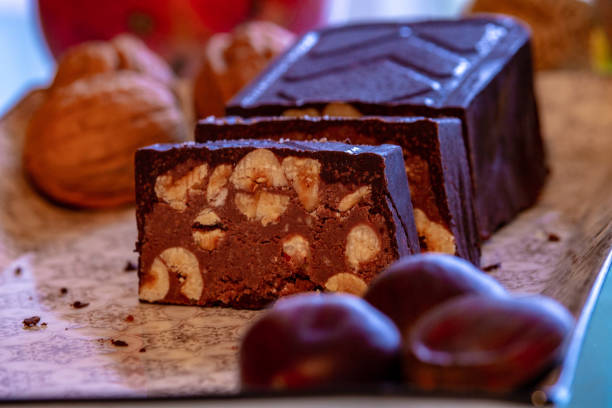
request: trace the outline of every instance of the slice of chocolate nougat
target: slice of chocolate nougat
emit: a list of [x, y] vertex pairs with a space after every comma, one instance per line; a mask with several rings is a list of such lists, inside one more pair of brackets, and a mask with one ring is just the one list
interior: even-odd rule
[[312, 117], [297, 118], [279, 117], [244, 119], [233, 117], [218, 119], [212, 117], [199, 122], [196, 128], [196, 141], [248, 138], [255, 139], [292, 139], [299, 140], [324, 139], [336, 141], [349, 141], [356, 144], [396, 144], [402, 147], [411, 193], [415, 221], [422, 250], [455, 254], [479, 266], [480, 256], [479, 236], [474, 211], [468, 160], [461, 135], [461, 122], [454, 118], [437, 119], [386, 117], [366, 117], [355, 119], [326, 117], [322, 118]]
[[330, 142], [237, 140], [202, 143], [156, 145], [141, 149], [136, 153], [136, 184], [139, 266], [139, 298], [144, 301], [179, 304], [220, 305], [249, 308], [261, 307], [278, 297], [304, 291], [318, 290], [341, 291], [362, 294], [371, 279], [399, 257], [420, 252], [402, 152], [398, 145], [361, 146]]

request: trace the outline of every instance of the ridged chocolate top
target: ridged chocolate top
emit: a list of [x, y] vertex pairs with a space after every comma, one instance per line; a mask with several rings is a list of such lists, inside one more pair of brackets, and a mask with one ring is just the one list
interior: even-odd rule
[[358, 24], [325, 29], [308, 33], [291, 49], [268, 68], [263, 74], [228, 103], [227, 114], [244, 115], [243, 109], [267, 106], [294, 106], [342, 101], [350, 103], [394, 106], [401, 105], [422, 105], [435, 108], [450, 107], [464, 107], [496, 74], [529, 38], [528, 30], [510, 17], [489, 15], [460, 19], [397, 23]]

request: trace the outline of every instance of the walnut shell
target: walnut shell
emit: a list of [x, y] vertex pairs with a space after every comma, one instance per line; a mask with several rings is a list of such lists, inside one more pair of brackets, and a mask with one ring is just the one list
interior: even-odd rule
[[223, 116], [226, 102], [265, 68], [270, 60], [288, 48], [293, 42], [295, 37], [292, 33], [271, 22], [255, 21], [238, 26], [232, 33], [221, 33], [213, 35], [209, 40], [206, 46], [203, 65], [195, 81], [194, 94], [195, 109], [198, 117], [205, 117], [210, 115]]
[[169, 86], [174, 86], [174, 75], [165, 61], [152, 51], [138, 38], [129, 34], [122, 34], [107, 42], [95, 41], [85, 42], [71, 48], [58, 61], [57, 71], [52, 86], [52, 90], [67, 85], [77, 80], [102, 73], [124, 70], [139, 72]]
[[146, 76], [128, 71], [120, 71], [90, 76], [76, 81], [51, 93], [34, 114], [27, 130], [24, 151], [24, 168], [36, 187], [55, 201], [78, 207], [105, 207], [131, 202], [134, 198], [134, 179], [133, 156], [136, 149], [154, 143], [179, 141], [187, 138], [184, 120], [171, 91], [164, 85]]

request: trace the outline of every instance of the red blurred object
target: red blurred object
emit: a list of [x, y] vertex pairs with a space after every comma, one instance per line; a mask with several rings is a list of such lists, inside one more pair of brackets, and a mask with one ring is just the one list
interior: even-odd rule
[[54, 56], [59, 56], [69, 47], [85, 41], [96, 40], [107, 40], [120, 33], [129, 32], [137, 35], [145, 41], [147, 45], [167, 59], [176, 70], [181, 71], [184, 64], [191, 58], [201, 53], [202, 44], [212, 33], [229, 31], [236, 25], [248, 20], [263, 19], [275, 22], [299, 34], [326, 23], [329, 0], [130, 0], [98, 2], [75, 0], [39, 0], [39, 10], [42, 27], [49, 47]]

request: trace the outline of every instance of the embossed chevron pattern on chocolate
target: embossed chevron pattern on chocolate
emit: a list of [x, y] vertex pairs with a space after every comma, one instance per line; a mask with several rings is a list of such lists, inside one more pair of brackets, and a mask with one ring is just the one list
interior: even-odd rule
[[[465, 76], [473, 65], [490, 53], [496, 43], [508, 34], [509, 30], [502, 25], [474, 19], [468, 24], [461, 22], [451, 22], [440, 30], [438, 22], [427, 22], [408, 24], [379, 24], [360, 26], [349, 26], [306, 35], [294, 50], [300, 52], [293, 58], [288, 58], [292, 65], [282, 72], [271, 70], [269, 78], [278, 80], [266, 89], [255, 87], [248, 96], [265, 98], [266, 102], [277, 101], [299, 101], [308, 102], [312, 99], [320, 100], [322, 96], [328, 100], [383, 102], [421, 102], [431, 105], [439, 105], [452, 90], [457, 87], [459, 79]], [[457, 27], [462, 31], [457, 35]]]
[[[397, 116], [456, 117], [462, 120], [463, 136], [468, 154], [480, 234], [486, 238], [497, 228], [512, 219], [518, 212], [534, 203], [545, 180], [547, 171], [533, 87], [532, 57], [528, 30], [515, 20], [501, 16], [478, 16], [466, 19], [394, 23], [360, 24], [326, 29], [308, 33], [290, 50], [229, 103], [225, 113], [244, 117], [289, 115], [372, 116]], [[344, 103], [341, 111], [335, 111], [329, 106]]]

